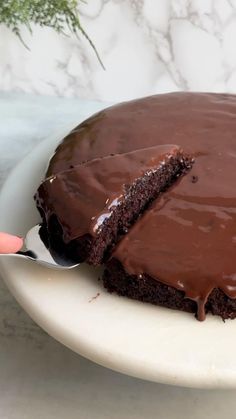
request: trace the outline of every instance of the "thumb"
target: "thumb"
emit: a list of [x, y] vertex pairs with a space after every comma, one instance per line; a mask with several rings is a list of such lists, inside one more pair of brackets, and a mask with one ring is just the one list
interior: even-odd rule
[[23, 239], [19, 237], [7, 234], [7, 233], [0, 232], [0, 254], [15, 253], [20, 250], [23, 245]]

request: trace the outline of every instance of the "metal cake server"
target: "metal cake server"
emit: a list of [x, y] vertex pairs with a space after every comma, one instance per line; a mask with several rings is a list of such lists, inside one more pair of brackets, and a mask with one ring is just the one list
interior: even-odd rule
[[39, 232], [40, 228], [39, 224], [29, 230], [25, 238], [24, 243], [24, 249], [14, 254], [1, 254], [0, 256], [5, 258], [9, 258], [14, 257], [31, 260], [47, 267], [57, 269], [71, 269], [77, 267], [79, 264], [74, 261], [70, 260], [64, 256], [58, 255], [55, 260], [41, 239]]

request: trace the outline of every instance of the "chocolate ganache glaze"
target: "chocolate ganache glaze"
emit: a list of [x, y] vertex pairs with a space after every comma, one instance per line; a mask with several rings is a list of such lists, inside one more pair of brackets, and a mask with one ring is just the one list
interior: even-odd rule
[[185, 296], [198, 303], [198, 318], [203, 320], [205, 315], [204, 306], [211, 291], [215, 288], [220, 288], [229, 298], [236, 299], [236, 96], [223, 94], [173, 93], [146, 98], [111, 107], [90, 118], [73, 131], [58, 148], [48, 170], [48, 174], [55, 174], [81, 162], [114, 153], [115, 154], [149, 147], [154, 145], [177, 144], [196, 159], [193, 169], [178, 181], [153, 204], [151, 209], [142, 217], [120, 243], [112, 256], [118, 259], [129, 273], [139, 275], [145, 273], [168, 285], [185, 292]]

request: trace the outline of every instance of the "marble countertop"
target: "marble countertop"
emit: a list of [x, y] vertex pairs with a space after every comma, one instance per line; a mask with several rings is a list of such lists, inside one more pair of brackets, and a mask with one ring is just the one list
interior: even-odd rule
[[170, 91], [187, 90], [225, 92], [236, 92], [236, 50], [235, 46], [236, 28], [236, 0], [111, 0], [91, 0], [80, 4], [81, 22], [95, 44], [105, 65], [105, 72], [99, 64], [88, 42], [83, 38], [60, 36], [51, 29], [34, 27], [32, 37], [27, 29], [22, 28], [22, 36], [30, 50], [25, 48], [16, 37], [4, 26], [0, 26], [0, 89], [70, 97], [80, 97], [107, 101], [131, 99], [135, 97]]
[[[74, 353], [57, 342], [37, 326], [21, 308], [10, 294], [1, 278], [0, 284], [0, 419], [63, 419], [67, 418], [72, 419], [188, 419], [214, 419], [220, 419], [231, 416], [236, 408], [235, 391], [206, 391], [173, 387], [147, 382], [122, 375], [96, 365]], [[78, 111], [87, 113], [89, 103], [85, 101], [0, 93], [0, 179], [1, 185], [9, 172], [23, 156], [42, 140], [60, 124], [74, 120]], [[101, 108], [102, 104], [94, 103], [94, 108]]]

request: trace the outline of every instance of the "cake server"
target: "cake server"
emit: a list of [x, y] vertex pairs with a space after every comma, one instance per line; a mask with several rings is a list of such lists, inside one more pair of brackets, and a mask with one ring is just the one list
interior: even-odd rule
[[59, 269], [71, 269], [77, 267], [79, 264], [74, 261], [70, 260], [63, 255], [57, 255], [55, 260], [41, 239], [39, 232], [40, 228], [39, 224], [29, 230], [25, 238], [24, 243], [23, 250], [13, 254], [12, 253], [8, 254], [0, 254], [0, 257], [9, 258], [16, 258], [27, 259], [50, 268]]

